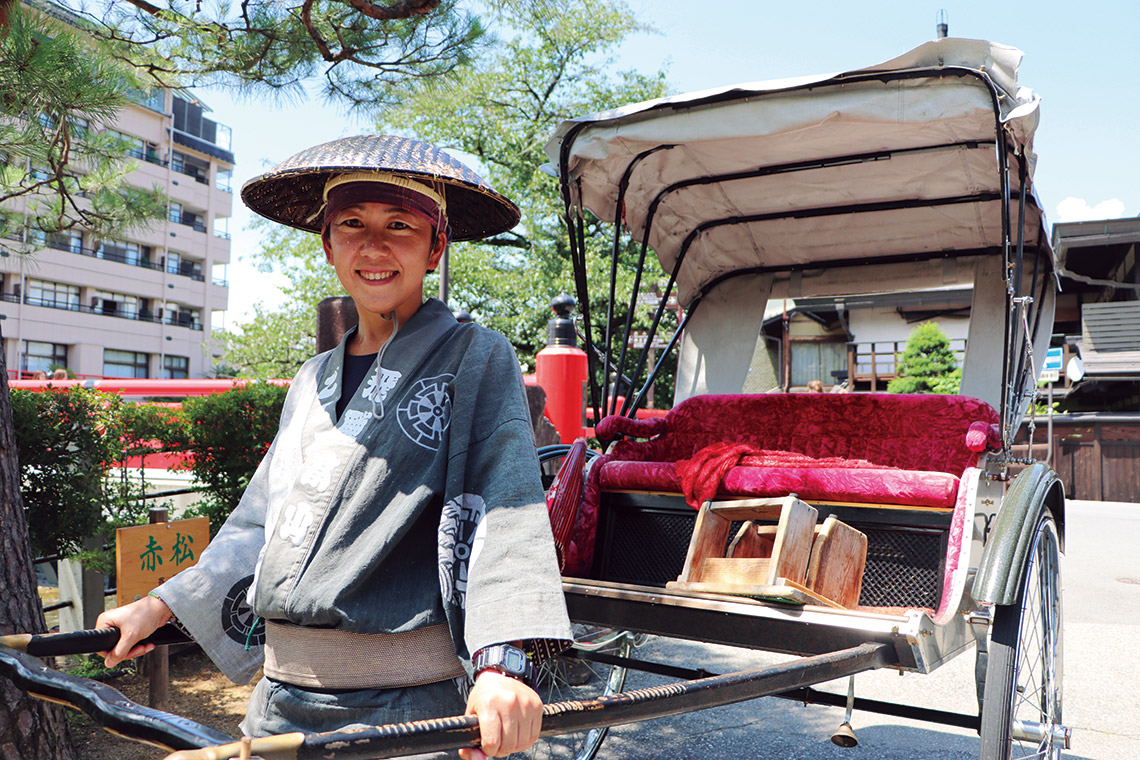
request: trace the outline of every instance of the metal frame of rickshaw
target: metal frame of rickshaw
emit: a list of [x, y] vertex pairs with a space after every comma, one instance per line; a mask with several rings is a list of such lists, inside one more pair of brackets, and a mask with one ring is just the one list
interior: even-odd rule
[[[1001, 190], [983, 199], [1001, 202], [1001, 242], [979, 250], [939, 251], [890, 260], [1001, 256], [1004, 320], [1000, 402], [1004, 451], [987, 461], [988, 478], [979, 478], [977, 489], [992, 506], [979, 511], [981, 558], [959, 611], [940, 625], [923, 609], [891, 614], [812, 607], [792, 608], [762, 601], [664, 591], [658, 588], [573, 578], [563, 580], [569, 610], [574, 621], [611, 632], [586, 639], [569, 656], [610, 667], [597, 697], [546, 705], [543, 736], [583, 732], [578, 759], [596, 754], [608, 726], [770, 695], [980, 729], [984, 760], [1006, 760], [1014, 743], [1029, 742], [1035, 757], [1057, 757], [1069, 738], [1060, 715], [1060, 619], [1057, 557], [1063, 536], [1064, 502], [1058, 477], [1042, 463], [1032, 463], [1010, 482], [1011, 443], [1032, 391], [1043, 351], [1033, 352], [1034, 337], [1052, 321], [1048, 241], [1025, 239], [1026, 210], [1030, 200], [1025, 155], [1014, 156], [1002, 123], [999, 99], [1005, 96], [984, 72], [965, 67], [937, 66], [895, 71], [862, 71], [784, 88], [783, 93], [840, 84], [968, 76], [982, 82], [989, 92], [995, 117], [993, 140], [980, 141], [996, 150]], [[0, 649], [0, 671], [31, 693], [84, 710], [110, 729], [169, 748], [186, 748], [171, 758], [223, 758], [253, 755], [276, 759], [386, 757], [470, 745], [478, 732], [473, 718], [463, 716], [351, 732], [271, 737], [243, 747], [233, 743], [211, 748], [228, 737], [189, 721], [128, 703], [115, 690], [52, 671], [33, 658], [4, 647]], [[994, 671], [995, 662], [1013, 674], [979, 683], [980, 714], [967, 715], [827, 694], [811, 686], [884, 666], [926, 673], [973, 645], [990, 663], [979, 672]], [[802, 655], [791, 663], [719, 677], [688, 664], [645, 663], [631, 655], [636, 636], [632, 631]], [[1024, 611], [1045, 629], [1047, 671], [1039, 720], [1026, 720], [1016, 712]], [[559, 165], [580, 305], [589, 305], [582, 212], [574, 203], [568, 164], [571, 141], [563, 139]], [[822, 160], [770, 165], [739, 174], [775, 175], [846, 162], [887, 158], [889, 153], [858, 152]], [[935, 205], [930, 202], [901, 201], [802, 209], [802, 217]], [[623, 692], [624, 673], [631, 667], [681, 678], [675, 685]], [[666, 349], [672, 351], [703, 297], [725, 278], [744, 273], [738, 270], [705, 283]], [[620, 408], [612, 404], [608, 411], [631, 415], [652, 382], [660, 364]], [[633, 169], [663, 144], [635, 156], [623, 174], [617, 207], [622, 209]], [[1013, 242], [1011, 163], [1017, 158], [1019, 229]], [[592, 370], [589, 381], [594, 404], [619, 396], [603, 379], [600, 389]], [[685, 250], [705, 228], [748, 220], [748, 216], [704, 222], [691, 232]], [[583, 311], [588, 356], [597, 361], [589, 308]], [[692, 102], [713, 106], [738, 96], [726, 90]], [[660, 299], [646, 347], [661, 324], [666, 298]], [[539, 449], [541, 462], [560, 458], [565, 447]], [[641, 353], [630, 376], [637, 378], [646, 368], [647, 351]], [[976, 195], [937, 200], [941, 205], [977, 201]], [[639, 279], [649, 243], [648, 226], [640, 248]], [[623, 339], [614, 367], [627, 367]], [[683, 257], [670, 273], [668, 289], [673, 290]], [[760, 266], [746, 272], [788, 271], [792, 268]], [[611, 287], [606, 325], [613, 321], [614, 292]], [[631, 315], [639, 286], [636, 282], [629, 300]], [[660, 192], [654, 209], [676, 185]], [[1032, 271], [1027, 270], [1026, 252], [1033, 254]], [[621, 226], [615, 225], [615, 251]]]
[[[780, 94], [832, 85], [927, 78], [972, 77], [988, 89], [994, 113], [994, 145], [1000, 177], [1000, 192], [927, 200], [896, 200], [694, 220], [675, 259], [639, 355], [627, 358], [627, 347], [655, 214], [667, 196], [687, 188], [873, 160], [931, 147], [862, 152], [685, 178], [659, 188], [645, 210], [639, 257], [618, 350], [612, 352], [616, 273], [622, 224], [616, 224], [602, 349], [596, 345], [585, 255], [583, 194], [570, 162], [576, 136], [593, 126], [606, 125], [606, 115], [566, 123], [559, 135], [557, 174], [561, 180], [586, 352], [591, 364], [589, 383], [593, 407], [632, 417], [664, 364], [660, 359], [638, 388], [633, 383], [646, 372], [649, 352], [690, 247], [704, 231], [720, 226], [791, 217], [800, 218], [1001, 200], [1002, 241], [998, 248], [917, 253], [910, 260], [1001, 255], [1006, 292], [1001, 404], [1003, 451], [990, 459], [974, 500], [995, 505], [988, 515], [980, 512], [985, 550], [957, 615], [943, 625], [935, 624], [927, 613], [911, 609], [901, 616], [807, 607], [791, 611], [781, 604], [688, 595], [657, 588], [576, 578], [563, 580], [569, 609], [574, 622], [632, 632], [808, 656], [844, 650], [863, 644], [884, 644], [894, 651], [892, 661], [878, 665], [926, 673], [973, 645], [977, 645], [979, 714], [969, 715], [838, 696], [811, 688], [818, 680], [806, 675], [794, 689], [778, 694], [805, 702], [835, 705], [979, 730], [983, 759], [1006, 759], [1015, 751], [1029, 751], [1033, 757], [1057, 757], [1070, 740], [1060, 716], [1060, 619], [1057, 556], [1063, 545], [1064, 501], [1057, 475], [1043, 465], [1013, 459], [1010, 446], [1035, 386], [1034, 338], [1051, 323], [1052, 275], [1041, 266], [1050, 258], [1047, 240], [1033, 240], [1032, 273], [1026, 272], [1026, 211], [1030, 196], [1027, 157], [1016, 153], [1002, 122], [999, 98], [1005, 97], [986, 73], [970, 67], [940, 66], [850, 74], [780, 90]], [[1021, 658], [1022, 619], [1040, 614], [1045, 631], [1043, 691], [1040, 721], [1019, 718], [1015, 695], [1011, 711], [994, 704], [1012, 699], [999, 685], [986, 688], [985, 665], [991, 640], [1000, 639], [1007, 657]], [[582, 651], [577, 655], [615, 668], [637, 669], [684, 679], [708, 675], [703, 669], [637, 660], [627, 640], [617, 653]], [[643, 160], [677, 146], [665, 143], [633, 151], [621, 176], [613, 210], [588, 209], [605, 221], [623, 220], [631, 178]], [[702, 285], [661, 355], [672, 352], [704, 297], [727, 279], [741, 275], [791, 271], [797, 268], [755, 266], [720, 274]], [[681, 105], [698, 109], [746, 97], [763, 98], [765, 93], [727, 91]], [[577, 760], [594, 757], [605, 733], [596, 730], [578, 749]], [[1018, 176], [1016, 242], [1012, 223], [1011, 156]], [[1010, 464], [1030, 464], [1010, 485], [1005, 482]], [[539, 451], [542, 459], [556, 460], [566, 453], [566, 446]], [[606, 692], [619, 691], [624, 675], [611, 678]], [[652, 104], [638, 115], [653, 119]], [[656, 106], [664, 112], [675, 106], [667, 103]], [[1021, 291], [1027, 273], [1030, 288]]]

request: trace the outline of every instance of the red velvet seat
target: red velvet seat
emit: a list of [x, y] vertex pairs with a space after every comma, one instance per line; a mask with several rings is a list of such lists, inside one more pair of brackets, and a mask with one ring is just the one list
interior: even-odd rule
[[605, 441], [624, 435], [609, 454], [598, 459], [591, 470], [567, 565], [568, 574], [585, 574], [591, 564], [599, 498], [601, 490], [636, 490], [684, 493], [692, 507], [711, 497], [781, 496], [793, 493], [810, 500], [954, 508], [963, 476], [986, 449], [1000, 446], [998, 413], [985, 403], [971, 397], [934, 395], [804, 393], [800, 394], [704, 395], [685, 400], [662, 418], [641, 420], [609, 416], [597, 425], [597, 436]]

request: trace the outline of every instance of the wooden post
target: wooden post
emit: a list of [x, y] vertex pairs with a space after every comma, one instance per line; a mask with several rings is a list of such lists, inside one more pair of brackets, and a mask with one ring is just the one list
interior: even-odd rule
[[[169, 654], [167, 645], [160, 645], [144, 657], [149, 678], [149, 706], [155, 709], [166, 710], [169, 699]], [[151, 508], [149, 515], [149, 524], [163, 523], [167, 521], [168, 514], [166, 508]]]
[[1094, 476], [1094, 482], [1092, 486], [1092, 494], [1090, 498], [1097, 500], [1104, 500], [1103, 473], [1103, 467], [1102, 444], [1101, 440], [1102, 434], [1102, 426], [1094, 424], [1092, 427], [1093, 439], [1093, 458], [1094, 466], [1092, 469]]

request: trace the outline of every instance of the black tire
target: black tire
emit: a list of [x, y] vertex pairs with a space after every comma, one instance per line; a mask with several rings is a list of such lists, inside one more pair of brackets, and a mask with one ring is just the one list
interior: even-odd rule
[[[563, 460], [572, 447], [566, 444], [554, 444], [537, 448], [537, 456], [539, 461], [542, 483], [544, 490], [548, 490], [562, 464]], [[586, 448], [586, 462], [588, 463], [601, 454], [597, 450]]]
[[995, 606], [986, 670], [981, 719], [981, 759], [986, 760], [1020, 760], [1024, 758], [1057, 759], [1065, 745], [1062, 720], [1062, 618], [1058, 534], [1053, 518], [1047, 514], [1039, 519], [1021, 579], [1018, 604]]

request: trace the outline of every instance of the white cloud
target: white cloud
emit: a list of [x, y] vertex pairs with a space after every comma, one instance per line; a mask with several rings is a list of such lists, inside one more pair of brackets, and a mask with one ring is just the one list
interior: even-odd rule
[[1074, 222], [1105, 219], [1122, 218], [1125, 214], [1125, 205], [1123, 201], [1113, 198], [1090, 206], [1086, 200], [1074, 197], [1067, 197], [1057, 205], [1058, 222]]

